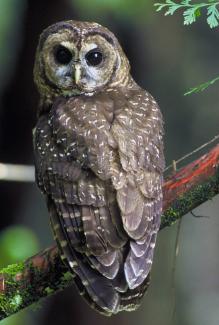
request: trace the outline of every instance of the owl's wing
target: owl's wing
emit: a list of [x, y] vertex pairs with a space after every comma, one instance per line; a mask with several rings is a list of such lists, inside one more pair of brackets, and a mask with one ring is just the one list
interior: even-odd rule
[[[42, 116], [38, 122], [34, 138], [35, 146], [35, 159], [37, 180], [39, 186], [47, 198], [53, 232], [64, 258], [71, 269], [77, 276], [76, 285], [80, 288], [84, 288], [83, 294], [86, 300], [97, 309], [107, 314], [118, 312], [119, 302], [119, 294], [116, 288], [123, 288], [124, 284], [119, 275], [122, 262], [122, 256], [120, 251], [115, 249], [124, 245], [126, 238], [119, 229], [120, 225], [113, 220], [119, 212], [115, 199], [115, 195], [109, 199], [110, 203], [106, 205], [106, 183], [94, 175], [89, 168], [83, 168], [78, 161], [70, 159], [69, 161], [59, 159], [63, 157], [62, 149], [57, 145], [57, 139], [65, 138], [61, 129], [51, 128], [46, 117]], [[57, 131], [57, 137], [55, 137], [53, 131]], [[72, 144], [74, 140], [71, 138]]]
[[114, 120], [111, 130], [114, 141], [114, 147], [117, 147], [120, 159], [114, 163], [112, 170], [113, 170], [112, 182], [117, 192], [117, 200], [121, 213], [124, 228], [130, 238], [130, 250], [126, 259], [125, 266], [125, 274], [130, 289], [134, 289], [144, 281], [150, 271], [151, 267], [155, 244], [157, 234], [160, 224], [160, 218], [162, 210], [162, 173], [164, 168], [163, 145], [163, 120], [159, 109], [152, 96], [144, 91], [139, 91], [126, 102], [124, 102], [125, 107], [116, 114]]

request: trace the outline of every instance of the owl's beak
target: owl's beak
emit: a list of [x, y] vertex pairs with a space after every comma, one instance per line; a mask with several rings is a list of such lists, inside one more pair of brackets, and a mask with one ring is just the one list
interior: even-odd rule
[[77, 64], [75, 65], [74, 74], [75, 83], [77, 86], [81, 78], [81, 66], [80, 64]]

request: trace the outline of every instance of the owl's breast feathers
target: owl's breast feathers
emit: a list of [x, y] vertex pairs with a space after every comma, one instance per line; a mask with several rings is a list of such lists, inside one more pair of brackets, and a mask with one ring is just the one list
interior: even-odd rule
[[97, 309], [107, 313], [115, 313], [122, 309], [134, 309], [142, 296], [151, 266], [156, 238], [160, 223], [160, 217], [162, 209], [162, 173], [164, 168], [163, 145], [163, 123], [161, 113], [154, 99], [146, 92], [138, 88], [133, 90], [110, 90], [90, 97], [86, 96], [80, 96], [67, 99], [59, 98], [54, 104], [49, 113], [41, 116], [37, 124], [34, 142], [35, 146], [36, 174], [39, 186], [48, 198], [48, 205], [54, 233], [63, 255], [71, 269], [75, 272], [77, 279], [76, 283], [79, 288], [81, 282], [86, 288], [87, 301], [91, 300]]

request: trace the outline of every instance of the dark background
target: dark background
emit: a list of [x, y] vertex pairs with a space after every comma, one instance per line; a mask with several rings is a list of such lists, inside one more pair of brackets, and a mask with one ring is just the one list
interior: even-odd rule
[[[167, 164], [205, 142], [218, 133], [218, 84], [201, 94], [184, 97], [183, 94], [191, 87], [214, 77], [218, 74], [218, 29], [210, 30], [203, 19], [190, 27], [184, 27], [182, 16], [165, 17], [161, 14], [156, 13], [152, 1], [116, 0], [55, 0], [0, 0], [0, 162], [23, 164], [33, 164], [32, 140], [32, 130], [36, 121], [36, 110], [38, 99], [32, 76], [34, 57], [39, 35], [46, 26], [59, 20], [72, 19], [97, 21], [112, 30], [118, 37], [130, 61], [134, 78], [142, 87], [150, 91], [160, 104], [165, 120], [165, 143]], [[219, 201], [218, 197], [200, 207], [194, 213], [209, 216], [209, 218], [195, 218], [190, 215], [183, 217], [179, 241], [180, 249], [174, 278], [172, 273], [176, 230], [177, 225], [160, 232], [153, 266], [152, 283], [140, 309], [133, 313], [125, 313], [109, 318], [104, 318], [89, 308], [73, 287], [44, 301], [38, 309], [34, 306], [0, 323], [6, 325], [88, 324], [165, 325], [177, 324], [182, 325], [219, 325], [219, 256], [218, 252], [219, 240], [219, 220], [218, 215]], [[48, 246], [53, 242], [49, 226], [48, 217], [44, 201], [35, 184], [0, 181], [0, 192], [1, 215], [0, 222], [0, 265], [4, 266], [27, 257]], [[172, 316], [175, 301], [176, 308], [175, 317]]]

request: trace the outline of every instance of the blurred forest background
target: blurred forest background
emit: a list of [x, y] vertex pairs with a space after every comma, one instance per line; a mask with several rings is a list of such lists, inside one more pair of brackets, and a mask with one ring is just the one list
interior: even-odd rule
[[[165, 140], [167, 164], [200, 145], [218, 133], [219, 110], [218, 105], [218, 84], [201, 94], [184, 97], [183, 95], [188, 88], [208, 80], [216, 76], [218, 72], [218, 29], [210, 30], [203, 18], [190, 27], [184, 27], [182, 16], [178, 14], [171, 17], [165, 17], [161, 14], [156, 13], [152, 1], [146, 0], [36, 0], [0, 0], [0, 162], [27, 164], [33, 164], [32, 139], [32, 130], [36, 121], [36, 110], [38, 99], [32, 76], [34, 57], [39, 35], [45, 27], [59, 20], [72, 19], [97, 21], [112, 30], [118, 37], [131, 63], [133, 76], [142, 87], [150, 91], [160, 104], [165, 120], [166, 135]], [[152, 282], [141, 307], [137, 312], [120, 314], [111, 318], [105, 318], [97, 314], [86, 305], [74, 287], [47, 299], [38, 305], [29, 308], [1, 322], [1, 325], [58, 325], [62, 324], [131, 325], [207, 325], [218, 325], [219, 319], [219, 220], [218, 216], [219, 198], [217, 197], [193, 211], [198, 215], [210, 216], [207, 218], [194, 218], [189, 214], [183, 218], [179, 241], [180, 249], [176, 265], [174, 298], [172, 273], [176, 232], [177, 225], [160, 232], [153, 267]], [[1, 215], [0, 222], [0, 267], [28, 257], [52, 244], [53, 240], [51, 235], [45, 203], [35, 184], [4, 182], [0, 181], [0, 192]], [[175, 298], [176, 310], [174, 320], [171, 318]]]

